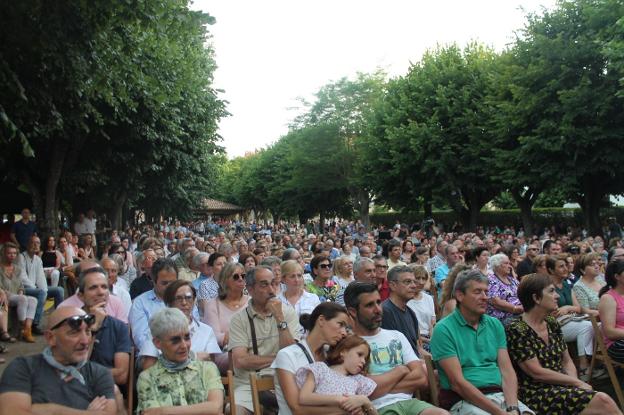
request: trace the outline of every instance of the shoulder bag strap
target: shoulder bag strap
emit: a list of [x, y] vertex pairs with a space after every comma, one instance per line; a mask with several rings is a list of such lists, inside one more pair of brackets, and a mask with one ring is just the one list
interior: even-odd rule
[[306, 357], [309, 363], [312, 364], [314, 361], [310, 355], [308, 351], [305, 346], [298, 342], [294, 343], [302, 350]]

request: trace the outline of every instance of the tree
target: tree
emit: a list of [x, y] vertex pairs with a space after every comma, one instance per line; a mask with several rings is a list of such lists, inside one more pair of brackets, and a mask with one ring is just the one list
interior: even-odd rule
[[390, 82], [388, 92], [380, 111], [377, 141], [373, 139], [367, 142], [369, 156], [377, 154], [374, 171], [381, 180], [376, 183], [378, 192], [405, 207], [417, 197], [424, 198], [428, 204], [436, 196], [446, 200], [461, 217], [467, 229], [475, 229], [479, 210], [500, 191], [500, 185], [493, 177], [491, 167], [486, 162], [492, 158], [493, 133], [488, 127], [495, 109], [488, 102], [497, 56], [494, 52], [478, 44], [471, 44], [462, 51], [456, 45], [427, 52], [419, 63], [413, 65], [406, 76]]
[[372, 189], [369, 181], [365, 179], [369, 161], [363, 151], [362, 142], [371, 131], [370, 127], [376, 103], [383, 97], [385, 90], [385, 74], [380, 71], [370, 74], [360, 73], [352, 80], [345, 77], [337, 81], [323, 86], [316, 94], [316, 100], [312, 103], [305, 103], [308, 110], [294, 121], [293, 128], [298, 129], [325, 124], [332, 124], [338, 129], [337, 133], [343, 142], [341, 146], [336, 143], [342, 153], [339, 158], [339, 170], [336, 177], [344, 180], [343, 184], [350, 197], [349, 204], [355, 207], [363, 224], [368, 227], [369, 221], [369, 210], [372, 194]]
[[[6, 80], [0, 104], [5, 150], [11, 159], [6, 168], [28, 186], [43, 229], [51, 232], [58, 228], [58, 212], [61, 201], [96, 201], [104, 196], [115, 222], [119, 223], [122, 206], [149, 207], [155, 216], [166, 211], [181, 214], [189, 210], [178, 208], [196, 201], [205, 190], [210, 174], [202, 174], [210, 165], [211, 155], [221, 150], [216, 145], [216, 123], [225, 113], [224, 106], [211, 86], [215, 65], [211, 50], [204, 47], [208, 34], [206, 26], [215, 21], [208, 14], [189, 10], [186, 0], [167, 1], [136, 4], [120, 1], [92, 4], [29, 1], [10, 8], [0, 21], [4, 38], [0, 60], [0, 79]], [[24, 143], [32, 147], [34, 157], [30, 157]]]
[[537, 183], [564, 189], [575, 194], [583, 209], [587, 229], [593, 234], [601, 233], [599, 211], [607, 195], [624, 191], [623, 185], [617, 174], [624, 160], [618, 148], [624, 132], [623, 103], [618, 94], [624, 68], [611, 63], [606, 54], [613, 45], [613, 33], [621, 24], [621, 17], [624, 13], [624, 3], [616, 0], [578, 0], [560, 2], [557, 8], [542, 15], [530, 15], [526, 26], [511, 52], [514, 67], [510, 79], [510, 101], [505, 112], [517, 121], [511, 128], [520, 126], [508, 136], [518, 144], [508, 148], [517, 155], [517, 161], [523, 163], [530, 176], [543, 178]]

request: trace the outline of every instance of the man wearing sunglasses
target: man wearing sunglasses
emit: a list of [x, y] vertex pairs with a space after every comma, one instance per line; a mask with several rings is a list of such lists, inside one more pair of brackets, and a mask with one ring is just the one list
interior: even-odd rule
[[540, 249], [538, 243], [533, 242], [527, 247], [525, 259], [520, 262], [517, 267], [517, 271], [518, 277], [521, 277], [528, 274], [532, 273], [533, 264], [533, 260], [539, 253]]
[[50, 315], [48, 322], [49, 329], [44, 334], [48, 346], [41, 354], [16, 358], [5, 370], [0, 381], [0, 407], [4, 413], [18, 414], [25, 413], [63, 413], [116, 414], [116, 409], [113, 379], [109, 370], [102, 366], [88, 360], [90, 344], [92, 340], [91, 328], [95, 321], [95, 317], [78, 308], [70, 307], [60, 307]]

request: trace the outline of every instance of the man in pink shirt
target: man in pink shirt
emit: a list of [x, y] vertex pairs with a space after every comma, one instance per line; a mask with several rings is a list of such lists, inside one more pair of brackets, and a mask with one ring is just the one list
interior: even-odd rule
[[[111, 295], [108, 299], [105, 310], [108, 315], [118, 319], [127, 324], [128, 322], [128, 310], [124, 307], [123, 303], [118, 297]], [[79, 279], [78, 291], [84, 291], [84, 278], [85, 274], [84, 271], [94, 268], [99, 267], [98, 263], [84, 261], [79, 264], [75, 272], [79, 275], [78, 281]], [[77, 294], [74, 294], [61, 303], [58, 307], [70, 307], [83, 308], [84, 304]]]

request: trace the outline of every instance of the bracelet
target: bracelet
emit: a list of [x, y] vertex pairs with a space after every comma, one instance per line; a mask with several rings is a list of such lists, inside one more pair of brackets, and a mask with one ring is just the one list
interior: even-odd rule
[[517, 405], [506, 406], [506, 412], [508, 412], [517, 411], [519, 414], [519, 409]]

